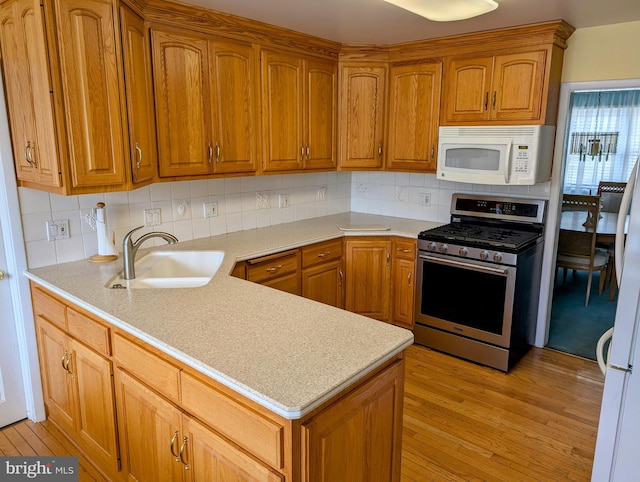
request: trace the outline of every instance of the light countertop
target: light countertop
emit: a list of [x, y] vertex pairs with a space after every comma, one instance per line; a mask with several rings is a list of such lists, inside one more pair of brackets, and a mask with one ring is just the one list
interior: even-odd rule
[[[85, 260], [26, 270], [26, 276], [60, 296], [150, 344], [284, 417], [291, 419], [300, 418], [410, 345], [414, 338], [410, 331], [297, 296], [229, 276], [235, 262], [347, 235], [392, 235], [416, 238], [418, 233], [440, 223], [356, 213], [346, 213], [222, 235], [153, 248], [167, 250], [224, 250], [224, 263], [210, 282], [203, 287], [175, 289], [106, 289], [105, 284], [123, 269], [122, 259], [96, 265]], [[384, 225], [390, 230], [341, 232], [336, 226]], [[147, 251], [144, 244], [137, 257]]]

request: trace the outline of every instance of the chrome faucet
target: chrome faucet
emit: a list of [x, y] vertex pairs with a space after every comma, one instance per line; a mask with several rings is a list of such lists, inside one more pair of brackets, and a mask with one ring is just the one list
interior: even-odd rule
[[124, 277], [126, 280], [135, 279], [135, 258], [137, 251], [142, 243], [148, 239], [155, 237], [161, 237], [169, 244], [174, 244], [178, 242], [177, 238], [171, 234], [163, 232], [150, 232], [143, 235], [134, 242], [132, 241], [131, 237], [134, 232], [144, 227], [143, 225], [132, 230], [124, 237], [123, 242]]

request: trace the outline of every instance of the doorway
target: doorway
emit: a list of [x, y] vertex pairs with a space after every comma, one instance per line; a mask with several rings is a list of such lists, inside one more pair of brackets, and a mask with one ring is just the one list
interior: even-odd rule
[[[604, 332], [613, 326], [617, 303], [617, 292], [608, 279], [601, 294], [599, 288], [599, 274], [594, 272], [588, 305], [585, 306], [588, 272], [570, 270], [564, 282], [564, 269], [559, 269], [556, 277], [555, 263], [558, 234], [562, 218], [561, 201], [565, 194], [571, 194], [600, 196], [600, 181], [626, 182], [640, 150], [640, 81], [611, 82], [564, 84], [561, 97], [556, 148], [556, 160], [561, 159], [559, 172], [554, 172], [554, 183], [557, 187], [557, 208], [555, 221], [548, 228], [555, 226], [553, 265], [549, 266], [550, 291], [546, 340], [545, 346], [595, 361], [597, 341]], [[601, 216], [617, 216], [617, 208], [605, 207], [604, 194], [601, 198]], [[607, 256], [607, 243], [601, 243], [598, 248]], [[614, 255], [611, 248], [609, 254]]]

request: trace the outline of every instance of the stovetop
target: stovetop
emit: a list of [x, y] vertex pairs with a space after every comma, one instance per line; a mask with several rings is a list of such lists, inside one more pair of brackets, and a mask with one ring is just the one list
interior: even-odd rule
[[521, 250], [534, 243], [542, 234], [537, 231], [519, 230], [512, 227], [501, 227], [493, 225], [486, 225], [470, 223], [452, 223], [421, 232], [417, 238], [429, 241], [448, 242], [454, 241], [458, 244], [480, 247], [495, 248], [517, 251]]

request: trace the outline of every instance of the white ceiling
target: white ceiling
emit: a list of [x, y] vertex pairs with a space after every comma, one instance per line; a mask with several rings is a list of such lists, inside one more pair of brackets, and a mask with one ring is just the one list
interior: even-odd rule
[[433, 22], [380, 0], [181, 0], [184, 2], [244, 17], [342, 43], [384, 45], [485, 30], [563, 19], [575, 27], [580, 28], [640, 20], [640, 0], [497, 0], [500, 5], [497, 10], [473, 19], [445, 23]]

